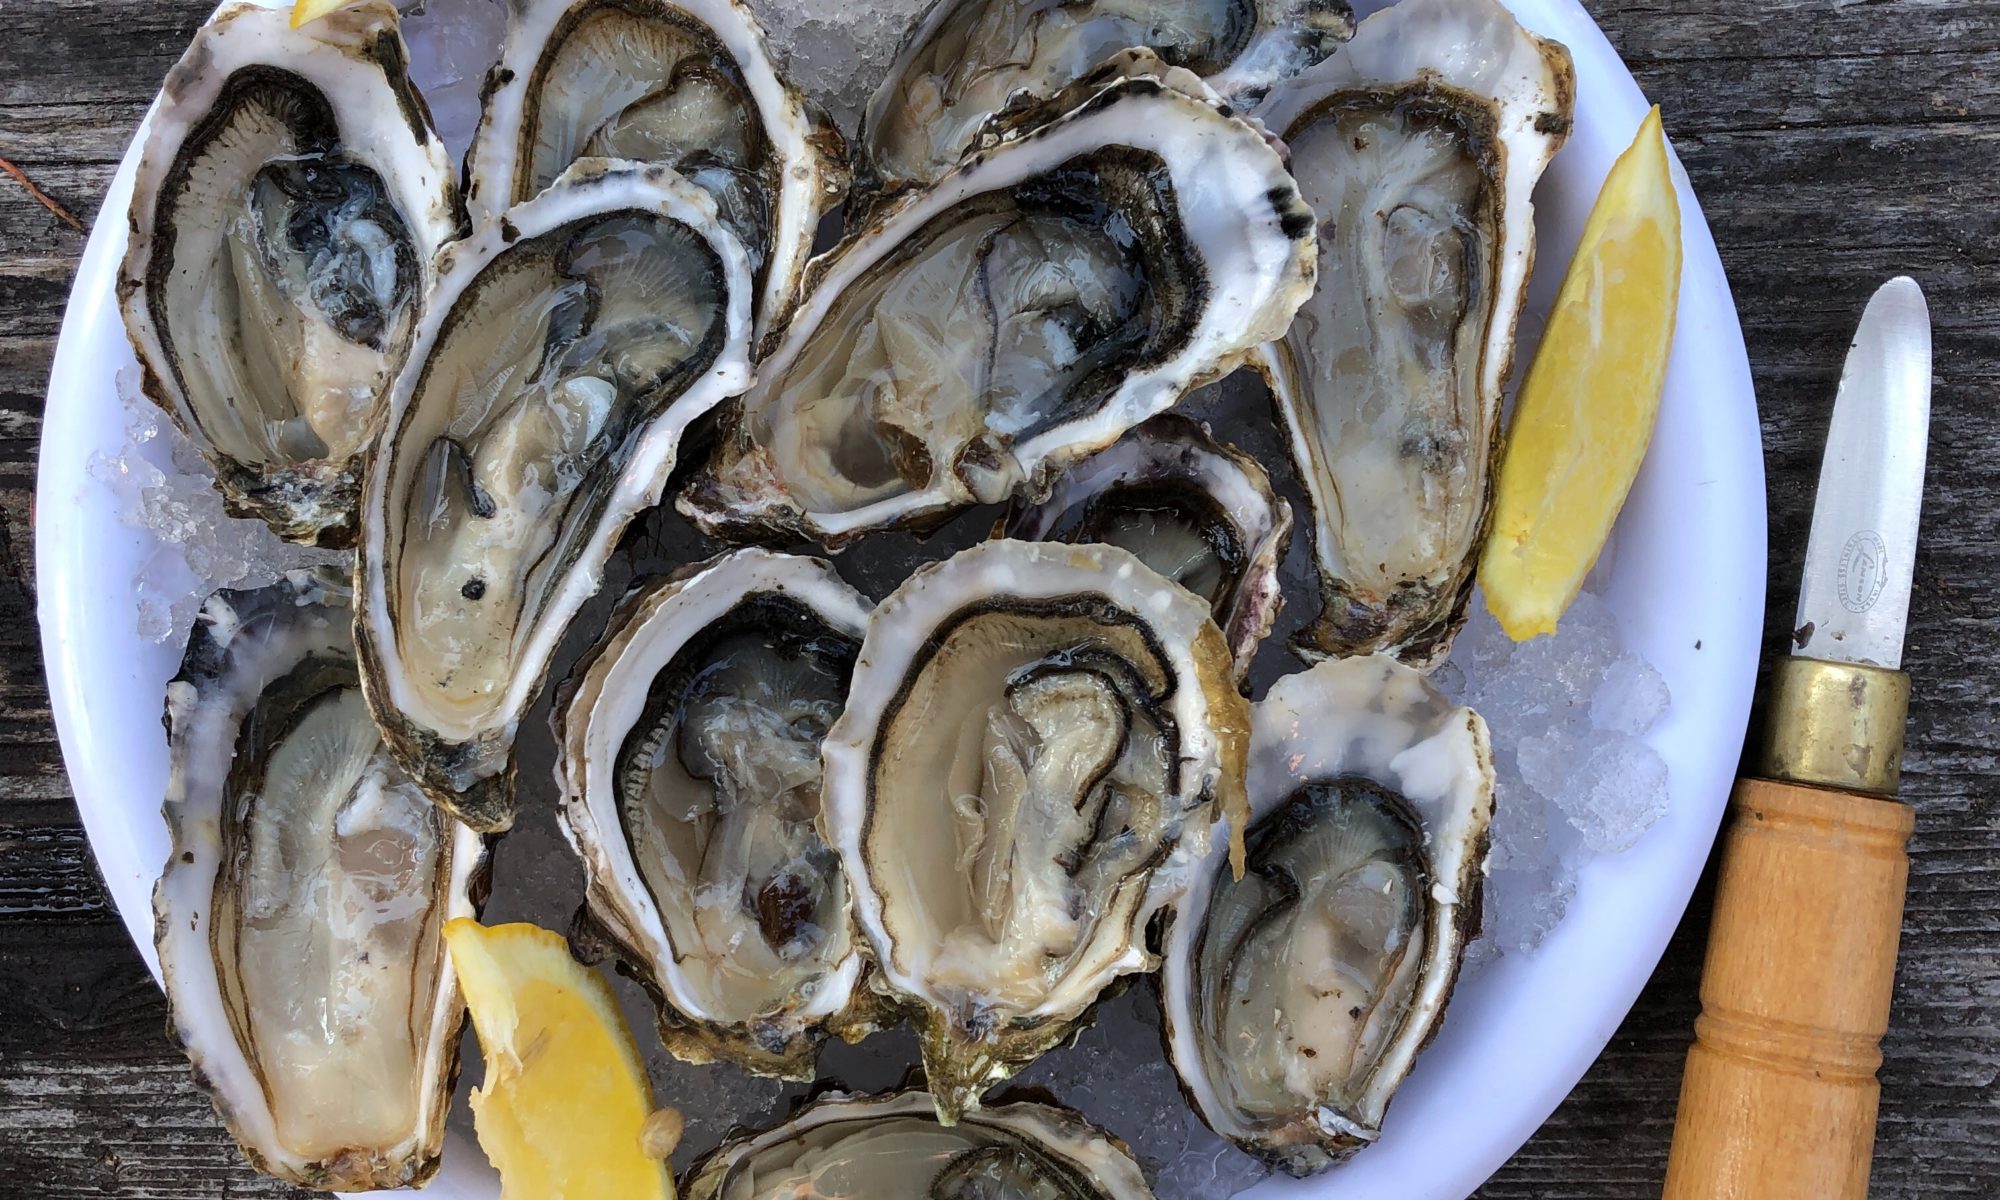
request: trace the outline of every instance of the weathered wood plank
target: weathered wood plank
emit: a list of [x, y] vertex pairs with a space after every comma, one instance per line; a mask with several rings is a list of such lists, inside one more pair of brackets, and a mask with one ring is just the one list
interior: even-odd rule
[[122, 925], [102, 916], [71, 920], [57, 937], [10, 919], [0, 929], [0, 1021], [0, 1117], [0, 1195], [161, 1197], [305, 1195], [264, 1181], [242, 1166], [206, 1099], [192, 1086], [185, 1061], [165, 1048], [165, 1008], [155, 987], [127, 943]]
[[108, 910], [83, 831], [74, 825], [42, 826], [0, 826], [0, 857], [8, 866], [0, 881], [0, 920], [25, 923], [30, 920], [67, 919], [102, 913]]
[[[1783, 646], [1829, 403], [1853, 320], [1882, 277], [1910, 271], [1926, 284], [1936, 321], [1938, 386], [1926, 528], [1907, 655], [1919, 689], [1904, 787], [1920, 810], [1895, 1020], [1888, 1041], [1875, 1195], [1886, 1200], [2000, 1196], [2000, 793], [2000, 705], [1989, 665], [2000, 659], [1999, 506], [2000, 308], [1990, 299], [2000, 247], [2000, 4], [1915, 1], [1589, 0], [1589, 6], [1667, 117], [1734, 284], [1762, 403], [1772, 532], [1770, 650]], [[0, 1197], [296, 1196], [247, 1172], [161, 1034], [165, 1009], [94, 881], [54, 744], [32, 626], [30, 488], [48, 361], [81, 238], [0, 178], [0, 1063]], [[155, 87], [208, 7], [207, 0], [50, 0], [8, 7], [9, 37], [0, 40], [0, 152], [87, 220]], [[1697, 898], [1653, 980], [1601, 1060], [1545, 1128], [1480, 1193], [1491, 1200], [1630, 1200], [1657, 1196], [1697, 982], [1706, 894]]]

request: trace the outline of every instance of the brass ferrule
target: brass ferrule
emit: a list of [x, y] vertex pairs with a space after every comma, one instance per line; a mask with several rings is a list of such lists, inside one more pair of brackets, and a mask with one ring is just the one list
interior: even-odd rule
[[1776, 663], [1764, 691], [1762, 738], [1752, 764], [1753, 773], [1769, 779], [1889, 796], [1897, 792], [1910, 690], [1910, 678], [1900, 670], [1787, 655]]

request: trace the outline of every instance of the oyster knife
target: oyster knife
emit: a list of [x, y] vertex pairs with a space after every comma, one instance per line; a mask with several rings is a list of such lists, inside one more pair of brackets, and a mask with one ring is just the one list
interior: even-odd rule
[[1879, 1096], [1880, 1041], [1887, 1025], [1908, 868], [1905, 846], [1914, 824], [1912, 810], [1896, 801], [1910, 683], [1901, 666], [1928, 432], [1931, 353], [1927, 310], [1915, 281], [1899, 276], [1878, 289], [1863, 314], [1841, 378], [1819, 481], [1791, 655], [1774, 664], [1764, 690], [1761, 739], [1752, 743], [1748, 776], [1738, 781], [1720, 843], [1717, 891], [1701, 988], [1702, 1009], [1686, 1065], [1665, 1189], [1666, 1200], [1866, 1200]]
[[1794, 655], [1899, 668], [1909, 601], [1929, 426], [1931, 347], [1928, 315], [1922, 291], [1910, 277], [1898, 277], [1881, 286], [1868, 303], [1851, 346], [1837, 396], [1820, 474], [1795, 624]]

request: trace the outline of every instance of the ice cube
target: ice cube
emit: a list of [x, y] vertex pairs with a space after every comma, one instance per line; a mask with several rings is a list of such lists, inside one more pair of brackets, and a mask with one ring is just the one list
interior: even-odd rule
[[1602, 681], [1592, 697], [1590, 711], [1592, 724], [1599, 730], [1636, 736], [1644, 735], [1669, 708], [1670, 696], [1665, 680], [1653, 666], [1634, 654], [1624, 654], [1606, 668]]
[[867, 0], [825, 7], [778, 0], [751, 0], [751, 7], [766, 30], [773, 56], [781, 73], [823, 107], [846, 136], [853, 137], [867, 99], [886, 76], [891, 61], [917, 18], [928, 6], [930, 0]]
[[126, 441], [116, 456], [94, 456], [89, 473], [113, 493], [121, 523], [151, 532], [159, 543], [131, 578], [138, 633], [149, 642], [183, 642], [204, 599], [217, 588], [251, 588], [274, 582], [282, 572], [300, 567], [349, 561], [345, 554], [292, 545], [279, 540], [261, 522], [228, 517], [210, 470], [189, 442], [140, 391], [133, 371], [119, 372], [117, 386], [126, 414]]
[[1588, 848], [1598, 853], [1616, 853], [1631, 847], [1665, 812], [1667, 805], [1667, 766], [1656, 750], [1637, 738], [1613, 734], [1593, 744], [1559, 800], [1571, 824], [1581, 833]]
[[480, 102], [484, 76], [497, 58], [506, 33], [507, 9], [502, 0], [425, 0], [407, 11], [401, 26], [410, 50], [412, 78], [428, 104], [435, 128], [455, 164], [462, 161], [472, 140], [480, 115]]
[[1639, 738], [1665, 713], [1670, 697], [1659, 671], [1623, 647], [1615, 615], [1601, 596], [1586, 589], [1564, 615], [1555, 634], [1516, 644], [1507, 639], [1477, 597], [1465, 629], [1434, 679], [1449, 695], [1483, 713], [1495, 748], [1496, 802], [1486, 900], [1486, 930], [1473, 958], [1486, 962], [1499, 952], [1531, 951], [1560, 919], [1575, 888], [1576, 869], [1590, 856], [1628, 849], [1665, 811], [1667, 800], [1665, 761]]
[[1486, 884], [1484, 922], [1480, 938], [1468, 952], [1468, 964], [1479, 965], [1493, 961], [1504, 953], [1522, 953], [1534, 950], [1562, 918], [1575, 891], [1575, 871], [1558, 860], [1551, 859], [1526, 868], [1492, 870]]

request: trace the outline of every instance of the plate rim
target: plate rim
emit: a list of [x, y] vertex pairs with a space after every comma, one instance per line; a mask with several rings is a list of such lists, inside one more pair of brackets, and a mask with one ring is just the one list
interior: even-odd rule
[[[1681, 307], [1668, 395], [1680, 396], [1695, 378], [1714, 390], [1696, 412], [1687, 399], [1663, 408], [1656, 449], [1669, 428], [1719, 446], [1701, 503], [1736, 523], [1682, 572], [1727, 595], [1695, 652], [1721, 659], [1707, 712], [1695, 714], [1682, 694], [1650, 741], [1705, 738], [1710, 749], [1695, 766], [1676, 761], [1672, 809], [1635, 849], [1585, 865], [1571, 911], [1534, 955], [1509, 955], [1468, 985], [1427, 1062], [1490, 1020], [1563, 1019], [1568, 1035], [1551, 1055], [1485, 1054], [1473, 1125], [1448, 1135], [1449, 1154], [1437, 1154], [1438, 1131], [1415, 1127], [1431, 1110], [1440, 1071], [1419, 1068], [1390, 1112], [1383, 1145], [1314, 1181], [1271, 1180], [1244, 1194], [1256, 1198], [1375, 1196], [1388, 1186], [1412, 1200], [1462, 1200], [1524, 1145], [1598, 1057], [1656, 968], [1707, 860], [1735, 772], [1761, 652], [1767, 561], [1762, 435], [1738, 316], [1709, 226], [1675, 158], [1685, 237]], [[90, 473], [91, 448], [106, 441], [100, 408], [123, 409], [109, 378], [124, 361], [107, 344], [129, 355], [112, 288], [126, 237], [124, 215], [150, 107], [107, 188], [67, 298], [43, 412], [32, 513], [38, 622], [53, 719], [73, 794], [101, 875], [135, 945], [157, 979], [150, 886], [165, 855], [150, 852], [165, 835], [156, 800], [134, 793], [132, 739], [145, 724], [90, 698], [111, 687], [157, 688], [159, 654], [107, 654], [99, 616], [132, 575], [106, 567], [106, 560], [137, 561], [153, 542], [149, 530], [110, 529], [79, 500], [102, 486]], [[1581, 100], [1586, 63], [1592, 71], [1593, 116], [1618, 117], [1634, 128], [1646, 101], [1608, 40], [1577, 0], [1504, 0], [1532, 29], [1565, 42], [1578, 62]], [[1516, 977], [1587, 959], [1594, 927], [1615, 917], [1625, 922], [1629, 952], [1597, 980], [1589, 1003], [1556, 1014], [1511, 1012], [1505, 994], [1528, 995]], [[1673, 596], [1675, 564], [1627, 578], [1629, 555], [1621, 556], [1611, 592], [1622, 624], [1633, 606], [1661, 605]], [[484, 1162], [461, 1146], [426, 1195], [467, 1200], [493, 1195]], [[1649, 528], [1678, 519], [1681, 496], [1662, 496], [1651, 453], [1619, 528], [1636, 519]], [[1610, 888], [1630, 888], [1635, 868], [1647, 881], [1648, 912], [1592, 912]], [[152, 727], [159, 766], [166, 755], [155, 706]], [[1716, 425], [1690, 433], [1679, 425], [1697, 416]], [[1712, 301], [1689, 308], [1695, 291]]]

